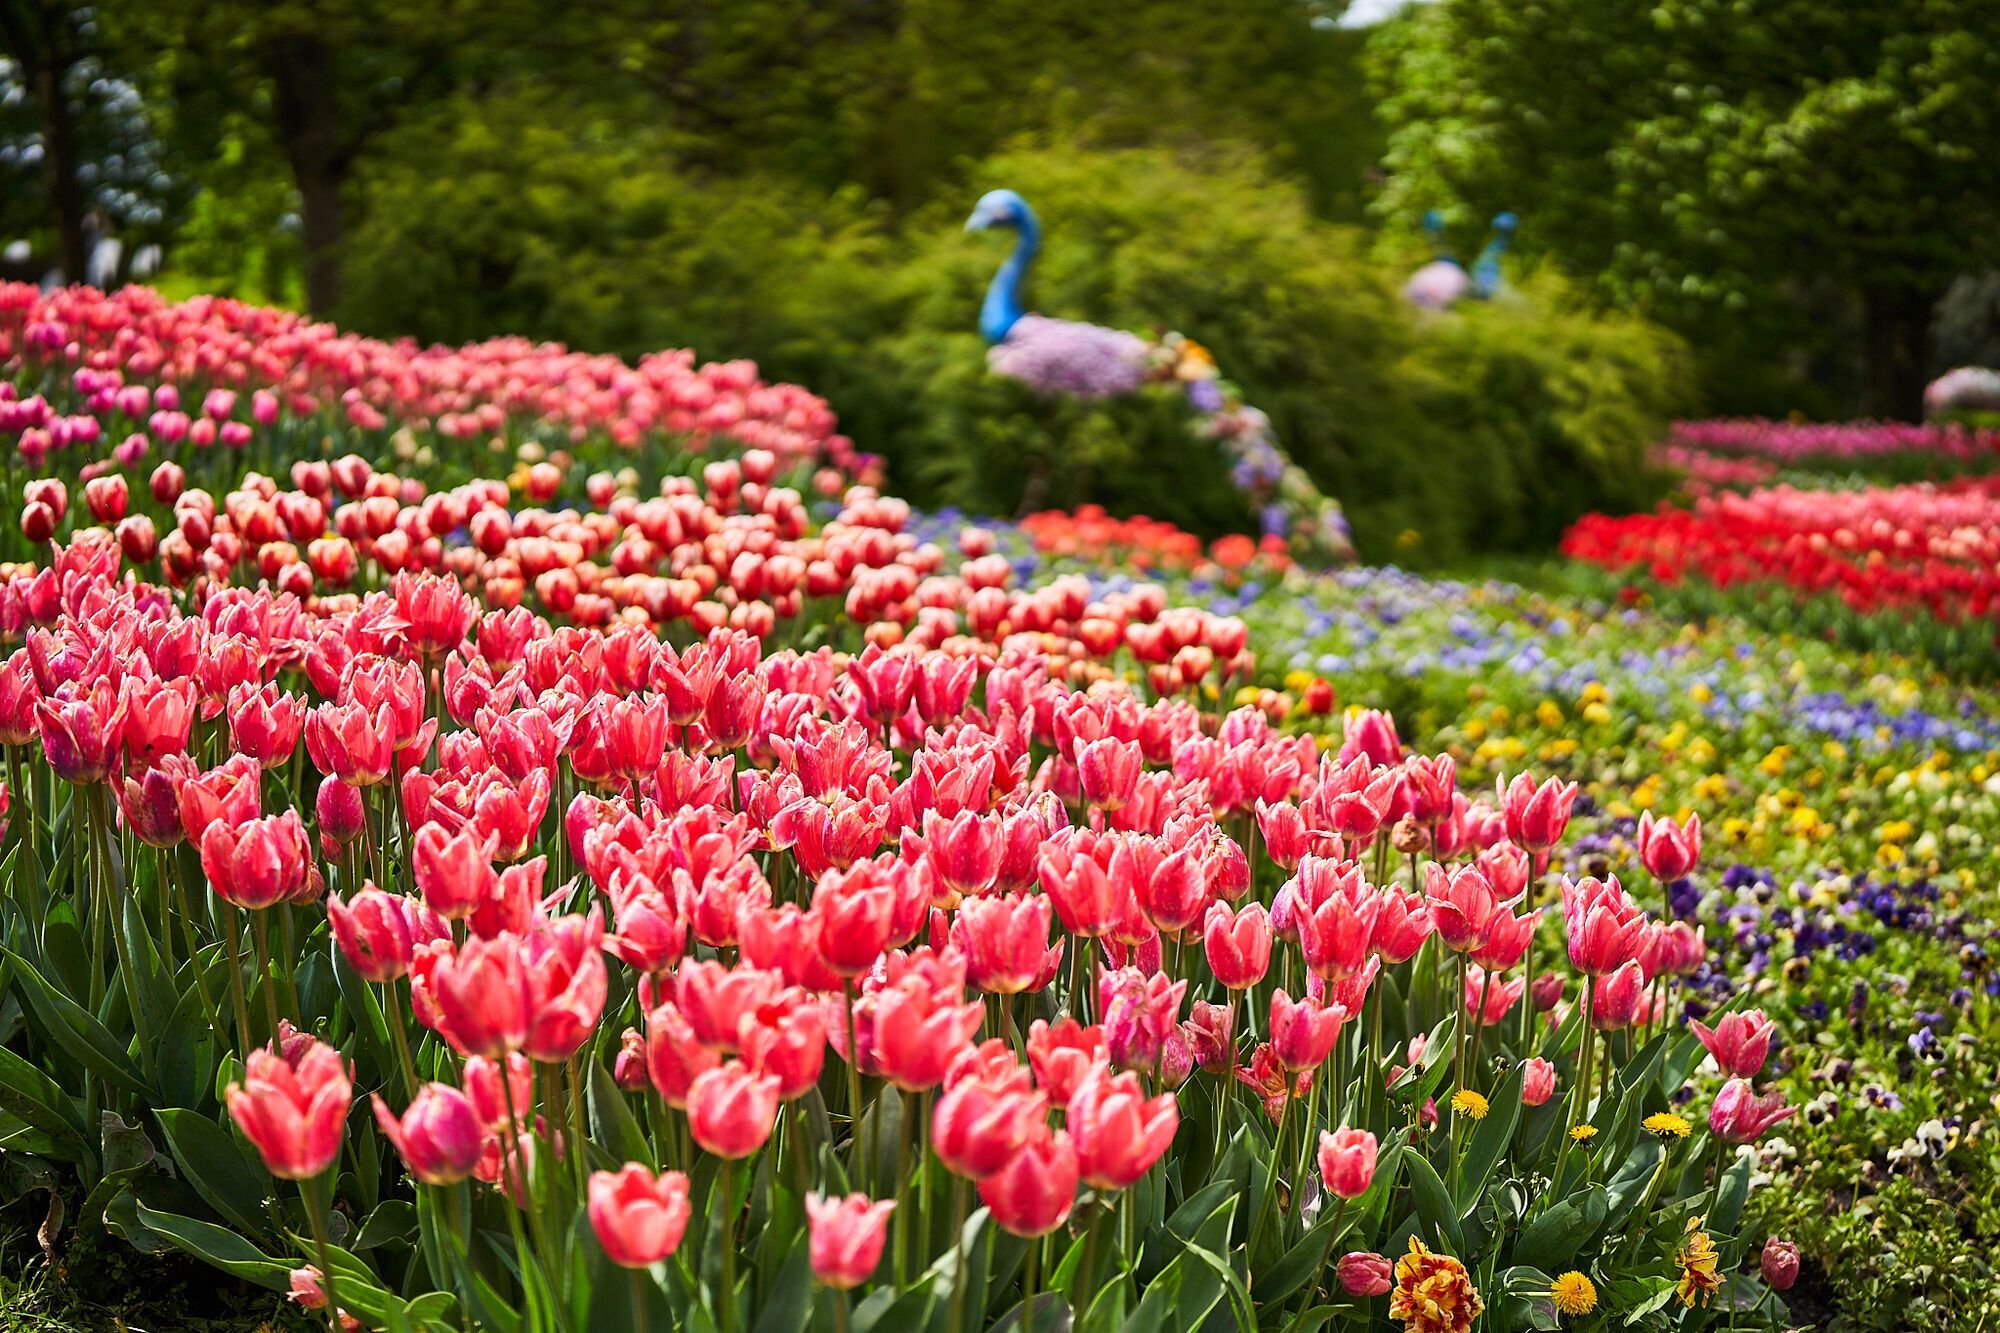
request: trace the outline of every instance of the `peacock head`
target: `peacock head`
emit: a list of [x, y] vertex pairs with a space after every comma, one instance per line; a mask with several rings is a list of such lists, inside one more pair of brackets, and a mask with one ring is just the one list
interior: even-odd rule
[[982, 195], [965, 225], [965, 230], [969, 232], [997, 228], [1022, 228], [1032, 226], [1035, 220], [1033, 211], [1021, 195], [1010, 189], [997, 189]]

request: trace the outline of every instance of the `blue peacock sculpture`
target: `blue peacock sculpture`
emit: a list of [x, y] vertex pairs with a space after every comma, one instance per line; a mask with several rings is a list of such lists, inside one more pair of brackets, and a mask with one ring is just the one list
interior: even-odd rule
[[982, 196], [966, 224], [966, 230], [1010, 229], [1018, 233], [1014, 248], [993, 277], [981, 307], [978, 330], [989, 345], [990, 369], [1045, 393], [1086, 398], [1108, 398], [1137, 392], [1150, 383], [1179, 383], [1195, 415], [1197, 434], [1220, 443], [1229, 457], [1232, 479], [1255, 506], [1264, 535], [1284, 538], [1291, 553], [1305, 563], [1336, 563], [1354, 558], [1345, 514], [1282, 449], [1265, 414], [1244, 402], [1237, 388], [1219, 376], [1213, 357], [1198, 343], [1174, 333], [1154, 339], [1089, 323], [1047, 318], [1024, 310], [1021, 287], [1041, 244], [1041, 226], [1035, 213], [1018, 193], [1003, 188]]
[[1415, 272], [1404, 286], [1404, 298], [1423, 309], [1438, 311], [1449, 309], [1463, 299], [1492, 300], [1503, 288], [1501, 261], [1510, 246], [1519, 222], [1515, 214], [1504, 211], [1493, 218], [1491, 236], [1476, 259], [1470, 273], [1454, 258], [1445, 242], [1443, 217], [1435, 208], [1425, 213], [1422, 226], [1431, 238], [1436, 258]]

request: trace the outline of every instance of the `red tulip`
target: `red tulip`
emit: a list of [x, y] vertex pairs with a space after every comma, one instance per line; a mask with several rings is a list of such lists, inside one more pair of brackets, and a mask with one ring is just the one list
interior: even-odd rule
[[978, 1002], [960, 1003], [956, 985], [948, 994], [913, 976], [880, 990], [873, 998], [873, 1057], [881, 1075], [904, 1092], [927, 1091], [941, 1083], [952, 1062], [967, 1048], [983, 1022], [983, 1010]]
[[1388, 714], [1372, 709], [1350, 711], [1344, 725], [1343, 742], [1337, 756], [1339, 764], [1346, 765], [1358, 756], [1364, 756], [1373, 767], [1390, 766], [1403, 762], [1402, 746], [1393, 720]]
[[521, 943], [531, 1024], [521, 1048], [533, 1060], [552, 1064], [565, 1062], [593, 1036], [607, 997], [608, 980], [603, 951], [603, 930], [600, 911], [595, 905], [587, 915], [570, 915], [535, 924]]
[[270, 1048], [249, 1052], [242, 1080], [226, 1089], [225, 1098], [232, 1120], [257, 1149], [268, 1171], [285, 1180], [307, 1180], [321, 1175], [338, 1157], [353, 1090], [344, 1060], [335, 1048], [311, 1039], [293, 1061]]
[[1670, 819], [1654, 819], [1650, 812], [1642, 815], [1638, 829], [1637, 838], [1642, 863], [1657, 880], [1667, 883], [1682, 879], [1690, 873], [1699, 857], [1701, 846], [1701, 826], [1698, 814], [1690, 814], [1684, 824], [1677, 825]]
[[662, 1004], [648, 1015], [646, 1039], [646, 1069], [654, 1087], [668, 1107], [685, 1110], [689, 1092], [695, 1079], [721, 1063], [722, 1055], [700, 1042], [684, 1016], [671, 1004]]
[[1139, 744], [1106, 737], [1081, 747], [1077, 752], [1076, 763], [1082, 793], [1086, 801], [1105, 811], [1119, 810], [1135, 796], [1143, 760]]
[[302, 825], [295, 810], [282, 815], [248, 820], [235, 828], [219, 820], [210, 825], [202, 838], [200, 856], [203, 869], [216, 895], [241, 908], [258, 911], [291, 899], [305, 886], [310, 858]]
[[593, 1230], [607, 1257], [617, 1266], [642, 1270], [671, 1256], [681, 1243], [691, 1214], [688, 1177], [680, 1171], [665, 1171], [656, 1176], [641, 1163], [631, 1162], [614, 1172], [593, 1171], [587, 1184], [587, 1213]]
[[968, 976], [973, 985], [990, 994], [1010, 995], [1038, 988], [1037, 983], [1059, 964], [1064, 943], [1049, 946], [1050, 900], [1039, 893], [1013, 897], [970, 898], [961, 903], [951, 931], [952, 942], [966, 956]]
[[771, 1135], [779, 1102], [780, 1081], [774, 1076], [753, 1074], [741, 1062], [729, 1061], [697, 1076], [689, 1090], [687, 1112], [690, 1129], [695, 1142], [706, 1151], [727, 1159], [740, 1159], [755, 1153]]
[[1170, 1147], [1179, 1122], [1176, 1103], [1170, 1093], [1147, 1099], [1136, 1074], [1099, 1070], [1087, 1079], [1068, 1105], [1067, 1124], [1074, 1141], [1081, 1178], [1097, 1190], [1122, 1190], [1134, 1185]]
[[1755, 1009], [1725, 1014], [1713, 1028], [1698, 1020], [1689, 1020], [1689, 1026], [1727, 1076], [1754, 1079], [1766, 1062], [1775, 1026], [1761, 1011]]
[[443, 825], [432, 823], [419, 828], [413, 845], [412, 872], [427, 905], [448, 921], [468, 918], [474, 909], [493, 895], [498, 886], [498, 877], [491, 864], [492, 843], [471, 832], [449, 833]]
[[1558, 1082], [1555, 1067], [1548, 1061], [1540, 1057], [1532, 1057], [1523, 1063], [1523, 1080], [1522, 1101], [1524, 1105], [1532, 1107], [1545, 1104], [1554, 1094]]
[[140, 842], [149, 846], [166, 848], [179, 844], [185, 836], [173, 777], [163, 768], [147, 768], [136, 778], [127, 774], [116, 786], [120, 813], [126, 826]]
[[1285, 1069], [1297, 1072], [1316, 1069], [1328, 1058], [1349, 1013], [1338, 1005], [1328, 1007], [1308, 997], [1294, 1002], [1282, 987], [1274, 992], [1270, 1004], [1269, 1027], [1270, 1045], [1276, 1057]]
[[1561, 892], [1570, 961], [1578, 970], [1592, 976], [1608, 975], [1639, 955], [1648, 925], [1643, 913], [1619, 885], [1614, 875], [1601, 882], [1591, 877], [1573, 881], [1565, 879]]
[[327, 908], [332, 936], [346, 961], [365, 980], [384, 984], [407, 973], [413, 961], [416, 942], [410, 915], [411, 904], [399, 896], [383, 892], [370, 882], [344, 904], [338, 897], [328, 899]]
[[1597, 979], [1591, 995], [1591, 1025], [1600, 1031], [1618, 1031], [1630, 1026], [1637, 1020], [1645, 997], [1647, 982], [1639, 962], [1633, 961], [1625, 964], [1609, 975]]
[[1262, 980], [1268, 969], [1273, 935], [1267, 912], [1260, 903], [1252, 903], [1235, 915], [1223, 903], [1215, 903], [1208, 910], [1203, 933], [1206, 958], [1218, 982], [1230, 991], [1247, 991]]
[[1032, 1136], [1003, 1168], [977, 1182], [977, 1190], [996, 1224], [1011, 1234], [1030, 1239], [1052, 1233], [1067, 1221], [1074, 1205], [1080, 1178], [1079, 1162], [1069, 1135], [1063, 1130], [1050, 1131], [1045, 1128]]
[[1726, 1142], [1737, 1144], [1752, 1142], [1773, 1126], [1796, 1114], [1796, 1108], [1784, 1106], [1782, 1093], [1774, 1092], [1758, 1098], [1747, 1078], [1731, 1078], [1718, 1093], [1709, 1113], [1708, 1122], [1710, 1131]]
[[828, 870], [814, 888], [812, 912], [820, 918], [820, 951], [828, 966], [839, 976], [854, 977], [872, 968], [890, 942], [896, 919], [897, 899], [896, 886], [883, 869], [872, 862], [860, 862], [847, 870]]
[[1449, 871], [1435, 861], [1425, 863], [1425, 893], [1435, 931], [1441, 943], [1454, 952], [1469, 953], [1481, 945], [1496, 915], [1502, 912], [1501, 902], [1489, 878], [1475, 866], [1461, 866]]
[[1765, 1279], [1771, 1288], [1780, 1291], [1790, 1290], [1796, 1283], [1800, 1265], [1800, 1254], [1796, 1244], [1774, 1236], [1767, 1239], [1760, 1255], [1760, 1268]]
[[966, 1078], [940, 1095], [933, 1112], [933, 1148], [942, 1163], [955, 1174], [977, 1181], [993, 1174], [1007, 1164], [1043, 1121], [1046, 1104], [1044, 1096], [1015, 1085], [1002, 1085], [979, 1078]]
[[457, 1089], [443, 1083], [431, 1083], [421, 1087], [400, 1119], [391, 1112], [378, 1094], [372, 1098], [376, 1122], [415, 1178], [427, 1185], [451, 1185], [471, 1176], [481, 1155], [484, 1129], [470, 1099]]
[[826, 1286], [845, 1291], [866, 1282], [878, 1266], [886, 1240], [888, 1215], [896, 1208], [895, 1200], [872, 1201], [865, 1195], [857, 1193], [837, 1200], [812, 1193], [804, 1200], [809, 1222], [809, 1262], [815, 1278]]
[[1554, 847], [1560, 840], [1566, 828], [1578, 789], [1575, 783], [1565, 784], [1552, 777], [1538, 786], [1525, 772], [1499, 787], [1499, 801], [1505, 818], [1508, 839], [1530, 852], [1544, 852]]
[[192, 761], [169, 758], [165, 769], [176, 776], [175, 793], [183, 829], [189, 841], [199, 847], [211, 825], [220, 823], [237, 829], [260, 814], [260, 768], [247, 756], [235, 755], [216, 768], [202, 773], [194, 768]]
[[1377, 1161], [1377, 1141], [1374, 1135], [1366, 1130], [1343, 1128], [1336, 1131], [1320, 1133], [1318, 1144], [1318, 1162], [1323, 1182], [1330, 1194], [1350, 1201], [1366, 1194], [1374, 1178]]
[[492, 940], [473, 938], [438, 957], [429, 985], [437, 1003], [440, 1033], [460, 1052], [496, 1058], [524, 1047], [530, 1027], [530, 994], [520, 939], [507, 934]]
[[1105, 866], [1072, 844], [1056, 843], [1043, 847], [1039, 860], [1040, 881], [1066, 931], [1085, 939], [1104, 936], [1112, 929], [1130, 895], [1130, 887], [1112, 880]]

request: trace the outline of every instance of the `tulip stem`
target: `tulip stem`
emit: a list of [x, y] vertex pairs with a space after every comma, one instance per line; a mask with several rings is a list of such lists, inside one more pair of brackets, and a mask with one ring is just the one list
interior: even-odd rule
[[964, 1230], [968, 1204], [966, 1178], [953, 1173], [953, 1213], [954, 1219], [953, 1242], [955, 1258], [949, 1328], [951, 1333], [962, 1333], [964, 1326], [966, 1287], [966, 1251], [964, 1243]]
[[632, 1328], [636, 1331], [646, 1329], [649, 1325], [645, 1287], [645, 1269], [635, 1267], [627, 1269], [632, 1320]]
[[1315, 1270], [1311, 1285], [1305, 1291], [1300, 1308], [1300, 1315], [1310, 1308], [1317, 1294], [1320, 1276], [1324, 1274], [1331, 1260], [1332, 1253], [1342, 1233], [1342, 1221], [1350, 1200], [1340, 1197], [1334, 1216], [1329, 1226], [1319, 1265]]
[[251, 915], [266, 1018], [272, 1040], [276, 1043], [280, 1030], [280, 1015], [271, 974], [268, 923], [269, 909], [253, 911]]
[[833, 1307], [835, 1333], [848, 1333], [849, 1324], [848, 1299], [847, 1291], [836, 1289], [830, 1292]]
[[721, 1289], [717, 1321], [723, 1333], [733, 1333], [735, 1319], [734, 1282], [735, 1211], [734, 1194], [736, 1159], [724, 1158], [718, 1177], [720, 1204], [719, 1224], [715, 1239], [720, 1245]]
[[1252, 1220], [1246, 1251], [1246, 1286], [1254, 1269], [1257, 1246], [1261, 1236], [1263, 1219], [1275, 1203], [1278, 1164], [1283, 1158], [1286, 1123], [1294, 1089], [1293, 1076], [1288, 1070], [1284, 1072], [1285, 1085], [1280, 1104], [1274, 1149], [1267, 1167], [1267, 1178], [1260, 1205]]
[[[1316, 1070], [1308, 1089], [1306, 1104], [1306, 1118], [1301, 1127], [1301, 1148], [1298, 1171], [1294, 1181], [1292, 1202], [1295, 1215], [1303, 1221], [1306, 1194], [1305, 1185], [1311, 1168], [1318, 1117], [1319, 1101], [1325, 1069]], [[1336, 1054], [1334, 1079], [1338, 1079]]]
[[905, 1276], [906, 1242], [910, 1224], [910, 1211], [906, 1204], [906, 1188], [914, 1174], [912, 1153], [916, 1121], [916, 1095], [904, 1089], [899, 1093], [901, 1114], [900, 1157], [893, 1174], [896, 1183], [895, 1194], [896, 1199], [893, 1268], [898, 1286], [902, 1286]]
[[179, 872], [178, 858], [173, 849], [161, 849], [161, 873], [163, 877], [171, 875], [172, 890], [177, 901], [184, 939], [198, 994], [211, 1031], [220, 1036], [219, 1014], [208, 991], [193, 926], [194, 916], [184, 877]]
[[224, 899], [224, 933], [231, 987], [231, 993], [237, 1028], [240, 1058], [246, 1060], [252, 1048], [248, 1003], [241, 970], [241, 926], [239, 914], [234, 904]]
[[329, 1325], [337, 1333], [341, 1329], [340, 1310], [336, 1292], [336, 1281], [326, 1234], [326, 1227], [319, 1196], [318, 1177], [314, 1176], [299, 1182], [315, 1244], [321, 1281], [326, 1298], [326, 1307]]
[[850, 1122], [850, 1161], [853, 1177], [851, 1183], [855, 1189], [870, 1193], [866, 1142], [862, 1133], [862, 1088], [855, 1014], [855, 982], [850, 978], [843, 985], [843, 992]]
[[383, 1008], [389, 1015], [389, 1026], [399, 1059], [409, 1096], [414, 1097], [420, 1085], [402, 1013], [402, 1003], [393, 980], [382, 983]]
[[7, 746], [11, 791], [24, 801], [25, 818], [21, 825], [19, 839], [26, 861], [26, 876], [17, 881], [27, 887], [29, 919], [30, 927], [38, 940], [40, 929], [47, 916], [42, 877], [39, 869], [37, 839], [39, 823], [37, 816], [36, 784], [31, 780], [24, 784], [22, 774], [19, 746]]
[[1037, 1237], [1028, 1241], [1025, 1263], [1021, 1327], [1028, 1333], [1034, 1333], [1036, 1320], [1035, 1297], [1037, 1270], [1041, 1239]]
[[[95, 847], [95, 860], [98, 872], [94, 892], [104, 898], [107, 920], [113, 905], [123, 895], [113, 851], [108, 788], [102, 784], [93, 784], [88, 790], [89, 832]], [[149, 1080], [157, 1080], [157, 1051], [150, 1029], [151, 1025], [139, 998], [136, 969], [128, 952], [123, 925], [114, 922], [112, 932], [122, 982], [138, 1040], [142, 1066]]]

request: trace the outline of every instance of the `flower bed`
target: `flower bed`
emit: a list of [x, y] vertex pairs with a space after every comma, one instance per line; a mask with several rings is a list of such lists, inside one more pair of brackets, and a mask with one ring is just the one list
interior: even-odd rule
[[[24, 559], [7, 569], [0, 628], [18, 642], [0, 672], [10, 802], [0, 976], [17, 1019], [0, 1039], [0, 1142], [60, 1173], [83, 1226], [182, 1252], [362, 1327], [1781, 1326], [1802, 1257], [1769, 1223], [1806, 1225], [1777, 1145], [1798, 1128], [1804, 1048], [1833, 1011], [1787, 968], [1845, 925], [1840, 965], [1889, 952], [1928, 961], [1985, 937], [1926, 934], [1981, 846], [1942, 827], [1879, 840], [1924, 867], [1938, 896], [1889, 877], [1890, 857], [1831, 905], [1852, 902], [1876, 924], [1816, 920], [1822, 859], [1912, 790], [1955, 792], [1991, 827], [1971, 759], [1928, 767], [1910, 749], [1941, 737], [1975, 750], [1997, 726], [1940, 687], [1857, 684], [1829, 649], [1801, 645], [1798, 670], [1503, 586], [1287, 570], [1280, 558], [1160, 560], [1161, 584], [1103, 565], [1138, 545], [1186, 549], [1158, 530], [1081, 517], [972, 531], [849, 486], [829, 506], [807, 501], [818, 452], [661, 429], [627, 445], [593, 415], [503, 443], [506, 479], [465, 476], [480, 442], [433, 431], [429, 456], [323, 399], [247, 420], [246, 456], [300, 449], [274, 473], [238, 475], [184, 438], [85, 479], [55, 450], [20, 452]], [[8, 367], [62, 419], [100, 419], [65, 340]], [[1848, 1085], [1886, 1085], [1880, 1033], [1851, 1020]], [[1763, 729], [1849, 748], [1810, 771], [1801, 752], [1750, 760]], [[1812, 881], [1798, 915], [1750, 922], [1757, 885]], [[1829, 792], [1894, 760], [1915, 777]], [[1972, 1068], [1890, 1116], [1961, 1096]], [[1805, 1271], [1824, 1275], [1846, 1251], [1808, 1246]], [[1983, 1001], [1962, 1010], [1967, 1033], [1992, 1031]], [[1728, 749], [1694, 733], [1713, 705]], [[1971, 1151], [1965, 1126], [1926, 1169]]]
[[1711, 593], [1710, 604], [1763, 607], [1813, 630], [1842, 635], [1853, 641], [1928, 650], [1942, 660], [1973, 668], [1991, 667], [1995, 657], [1991, 617], [2000, 589], [2000, 480], [1962, 477], [1951, 482], [1842, 490], [1804, 489], [1786, 485], [1700, 498], [1687, 510], [1666, 506], [1653, 513], [1623, 517], [1592, 515], [1573, 526], [1562, 543], [1564, 555], [1659, 587]]

